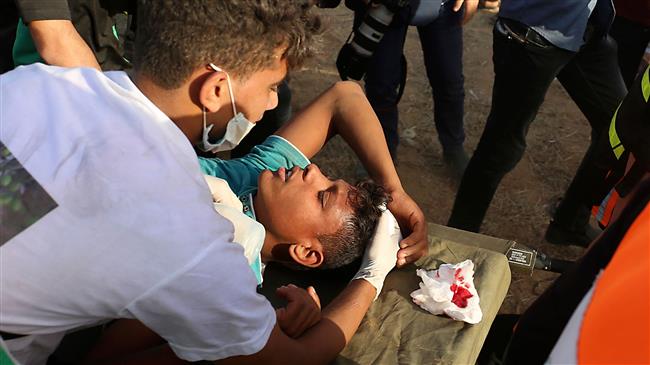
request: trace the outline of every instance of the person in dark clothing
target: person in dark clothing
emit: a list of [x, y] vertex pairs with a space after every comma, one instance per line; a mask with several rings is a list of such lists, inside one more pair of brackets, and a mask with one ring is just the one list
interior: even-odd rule
[[624, 80], [628, 88], [630, 87], [640, 69], [639, 65], [644, 57], [646, 66], [650, 61], [650, 28], [650, 2], [646, 0], [614, 0], [617, 13], [609, 34], [616, 40], [618, 47], [618, 55], [619, 65]]
[[[465, 136], [463, 123], [464, 111], [464, 78], [462, 70], [463, 42], [462, 26], [476, 10], [477, 2], [469, 2], [461, 8], [463, 1], [443, 1], [436, 19], [428, 23], [417, 27], [424, 58], [427, 76], [432, 90], [434, 105], [433, 117], [439, 140], [443, 148], [443, 157], [456, 176], [461, 176], [469, 159], [463, 147]], [[399, 141], [398, 126], [398, 105], [401, 95], [399, 90], [404, 88], [406, 61], [402, 54], [409, 23], [404, 14], [398, 14], [388, 28], [368, 63], [368, 68], [364, 79], [366, 94], [381, 122], [391, 156], [396, 160]], [[366, 2], [360, 0], [350, 2], [355, 11], [355, 28], [359, 26], [367, 9]]]
[[[606, 229], [589, 247], [585, 255], [557, 279], [519, 318], [509, 315], [499, 317], [491, 330], [479, 364], [493, 364], [495, 359], [504, 359], [498, 364], [525, 364], [562, 363], [582, 364], [605, 363], [648, 363], [650, 359], [647, 345], [650, 340], [650, 329], [647, 309], [650, 304], [650, 225], [650, 82], [650, 67], [646, 69], [636, 80], [611, 122], [609, 135], [599, 141], [598, 163], [611, 172], [603, 182], [593, 181], [595, 185], [613, 189], [602, 204], [615, 206], [603, 217], [598, 218]], [[624, 310], [630, 314], [622, 316], [620, 310]]]
[[491, 112], [477, 148], [462, 179], [448, 224], [452, 227], [477, 232], [501, 179], [519, 163], [525, 149], [527, 132], [552, 81], [557, 77], [589, 121], [592, 131], [592, 142], [576, 174], [550, 225], [546, 237], [550, 242], [568, 244], [587, 244], [591, 239], [588, 223], [590, 207], [582, 195], [589, 194], [591, 186], [583, 171], [590, 169], [594, 143], [605, 130], [626, 90], [616, 63], [616, 43], [606, 35], [615, 11], [610, 0], [578, 0], [549, 2], [541, 0], [504, 0], [494, 30], [494, 64], [495, 76]]
[[12, 50], [16, 34], [16, 29], [18, 18], [18, 11], [13, 0], [4, 0], [0, 2], [0, 6], [3, 10], [0, 16], [0, 73], [6, 72], [14, 68], [12, 54]]

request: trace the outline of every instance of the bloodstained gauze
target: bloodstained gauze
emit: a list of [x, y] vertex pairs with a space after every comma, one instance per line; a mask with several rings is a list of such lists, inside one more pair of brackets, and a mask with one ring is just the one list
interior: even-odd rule
[[465, 288], [461, 286], [454, 284], [450, 285], [450, 290], [454, 293], [453, 297], [451, 301], [460, 308], [464, 308], [467, 307], [469, 298], [474, 296]]

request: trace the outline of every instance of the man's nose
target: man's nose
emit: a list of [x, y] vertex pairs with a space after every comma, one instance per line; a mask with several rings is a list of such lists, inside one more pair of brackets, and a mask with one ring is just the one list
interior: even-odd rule
[[305, 175], [307, 180], [308, 179], [309, 179], [314, 182], [318, 182], [319, 181], [323, 179], [321, 178], [326, 178], [322, 173], [320, 169], [317, 165], [312, 163], [305, 168], [306, 172]]

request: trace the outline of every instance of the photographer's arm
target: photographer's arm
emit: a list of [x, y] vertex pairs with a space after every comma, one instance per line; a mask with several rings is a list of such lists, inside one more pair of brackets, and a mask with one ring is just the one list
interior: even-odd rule
[[478, 10], [479, 0], [457, 0], [454, 7], [454, 11], [458, 11], [462, 8], [463, 2], [465, 6], [465, 12], [462, 19], [461, 24], [464, 25], [468, 23], [474, 16]]
[[393, 200], [388, 207], [398, 220], [406, 238], [399, 244], [402, 248], [398, 254], [398, 267], [415, 261], [427, 253], [426, 224], [423, 212], [403, 189], [388, 150], [380, 123], [360, 86], [354, 82], [342, 81], [332, 86], [313, 101], [276, 133], [287, 139], [309, 158], [313, 157], [332, 136], [339, 134], [355, 152], [373, 179], [384, 186], [391, 194]]

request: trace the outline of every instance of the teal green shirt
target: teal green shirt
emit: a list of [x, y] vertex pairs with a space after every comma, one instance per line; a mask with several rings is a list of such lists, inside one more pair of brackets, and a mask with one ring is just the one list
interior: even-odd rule
[[[282, 167], [290, 169], [296, 166], [304, 168], [311, 163], [301, 151], [285, 139], [279, 136], [271, 135], [262, 144], [255, 147], [245, 156], [237, 159], [225, 160], [214, 158], [198, 158], [202, 173], [226, 180], [232, 190], [242, 203], [244, 213], [252, 219], [256, 219], [253, 204], [253, 197], [257, 191], [259, 174], [266, 169], [274, 171]], [[251, 267], [258, 280], [259, 285], [262, 281], [262, 264], [259, 255]]]

